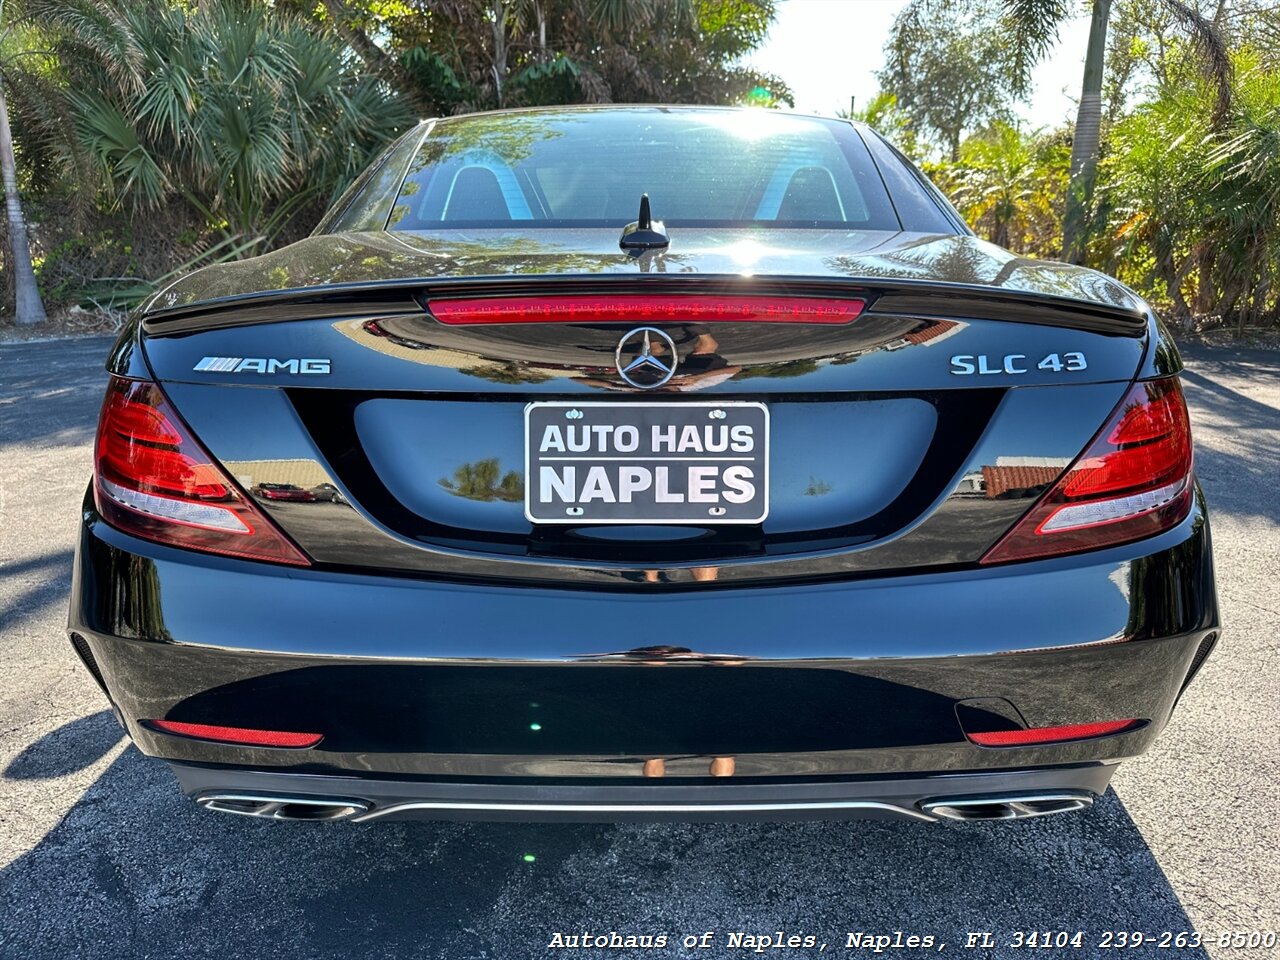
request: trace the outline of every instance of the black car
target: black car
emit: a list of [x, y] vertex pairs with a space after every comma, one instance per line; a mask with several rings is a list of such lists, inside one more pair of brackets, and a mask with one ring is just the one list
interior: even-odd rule
[[392, 145], [303, 241], [254, 259], [204, 268], [155, 295], [114, 347], [77, 555], [69, 625], [72, 642], [141, 752], [169, 762], [186, 792], [205, 808], [279, 819], [485, 818], [582, 819], [864, 816], [1002, 820], [1085, 808], [1104, 791], [1118, 761], [1148, 749], [1219, 636], [1208, 519], [1196, 480], [1177, 349], [1151, 309], [1123, 284], [1087, 268], [1021, 258], [975, 238], [940, 194], [882, 137], [859, 124], [751, 109], [591, 107], [501, 112], [425, 122]]

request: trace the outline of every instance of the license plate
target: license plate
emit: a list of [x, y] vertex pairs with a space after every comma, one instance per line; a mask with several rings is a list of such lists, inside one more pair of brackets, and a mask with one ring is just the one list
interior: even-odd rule
[[541, 524], [757, 524], [768, 514], [768, 467], [769, 413], [765, 404], [750, 402], [629, 403], [625, 402], [535, 402], [525, 407], [525, 514], [531, 522]]

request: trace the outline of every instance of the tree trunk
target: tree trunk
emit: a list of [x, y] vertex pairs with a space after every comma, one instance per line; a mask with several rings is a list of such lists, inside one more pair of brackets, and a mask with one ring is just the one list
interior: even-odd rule
[[1088, 218], [1096, 176], [1100, 142], [1101, 98], [1104, 70], [1106, 39], [1111, 0], [1094, 0], [1090, 33], [1085, 62], [1082, 90], [1073, 140], [1069, 182], [1063, 228], [1063, 259], [1076, 264], [1083, 263], [1087, 241], [1086, 222]]
[[503, 86], [507, 71], [507, 43], [506, 26], [507, 12], [504, 0], [493, 0], [492, 11], [493, 25], [493, 50], [491, 71], [494, 81], [496, 98], [498, 107], [504, 106], [504, 91]]
[[15, 322], [22, 326], [38, 325], [46, 320], [46, 315], [34, 274], [27, 231], [16, 180], [16, 164], [3, 81], [0, 77], [0, 173], [2, 173], [6, 207], [7, 226], [10, 242], [10, 268], [13, 273], [15, 293]]
[[1211, 312], [1216, 300], [1214, 293], [1214, 280], [1212, 271], [1214, 258], [1210, 247], [1207, 242], [1202, 242], [1197, 245], [1196, 252], [1196, 261], [1197, 283], [1194, 304], [1195, 311], [1200, 314], [1205, 314]]
[[539, 58], [539, 62], [545, 63], [547, 60], [547, 30], [546, 15], [541, 3], [535, 1], [534, 6], [534, 10], [538, 28]]

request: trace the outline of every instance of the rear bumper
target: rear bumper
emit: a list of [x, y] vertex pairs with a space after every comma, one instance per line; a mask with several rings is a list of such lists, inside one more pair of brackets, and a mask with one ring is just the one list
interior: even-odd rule
[[1075, 767], [879, 779], [812, 782], [719, 782], [708, 784], [523, 784], [398, 781], [173, 765], [185, 793], [210, 809], [283, 819], [348, 819], [358, 822], [410, 819], [563, 822], [690, 821], [832, 819], [897, 819], [930, 822], [946, 819], [1010, 819], [1086, 807], [1105, 791], [1115, 764], [1094, 764]]
[[[261, 792], [355, 797], [378, 809], [410, 802], [418, 815], [590, 819], [593, 811], [558, 808], [613, 803], [603, 819], [699, 815], [685, 807], [710, 804], [704, 815], [848, 816], [879, 812], [918, 817], [929, 798], [1059, 789], [1094, 793], [1104, 788], [1113, 762], [1147, 750], [1216, 637], [1218, 622], [1207, 521], [1199, 502], [1184, 524], [1151, 540], [1091, 555], [997, 568], [818, 584], [646, 594], [448, 583], [286, 568], [200, 555], [139, 541], [109, 527], [86, 505], [72, 592], [70, 631], [141, 751], [174, 763], [189, 793], [231, 790], [251, 775]], [[958, 718], [964, 703], [1036, 727], [1139, 717], [1143, 727], [1104, 738], [1051, 745], [988, 749], [967, 741]], [[309, 751], [229, 746], [161, 734], [139, 723], [146, 718], [321, 733], [325, 740]], [[714, 758], [731, 759], [732, 777], [710, 777]], [[644, 778], [645, 760], [663, 759], [663, 778]], [[992, 780], [1032, 772], [1031, 781]]]

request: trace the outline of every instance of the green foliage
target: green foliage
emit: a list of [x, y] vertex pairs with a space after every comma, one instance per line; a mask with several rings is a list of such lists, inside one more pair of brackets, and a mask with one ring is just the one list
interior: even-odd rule
[[[1121, 0], [1115, 5], [1104, 89], [1107, 98], [1096, 190], [1086, 229], [1086, 263], [1120, 277], [1176, 320], [1217, 315], [1242, 324], [1280, 321], [1280, 7], [1256, 0], [1203, 5], [1202, 14], [1216, 9], [1217, 21], [1196, 20], [1194, 6]], [[1060, 250], [1073, 130], [1026, 132], [997, 119], [970, 133], [944, 161], [925, 159], [925, 169], [981, 235], [1022, 255], [1055, 258]], [[927, 124], [888, 89], [857, 114], [919, 159], [923, 151], [914, 134]], [[1025, 30], [1051, 31], [1061, 11], [1054, 0], [1002, 0], [1003, 17], [1023, 17]], [[906, 62], [918, 62], [939, 38], [914, 31], [895, 28], [895, 40], [907, 43]], [[967, 0], [917, 0], [912, 6], [935, 13], [953, 2], [975, 9]], [[975, 26], [946, 41], [968, 50]], [[1213, 38], [1231, 52], [1226, 61], [1205, 43]]]
[[866, 124], [890, 140], [909, 157], [918, 162], [925, 161], [929, 148], [921, 142], [912, 119], [899, 107], [896, 94], [881, 90], [864, 107], [850, 111], [839, 111], [840, 116]]
[[439, 53], [421, 44], [409, 48], [401, 55], [401, 62], [419, 91], [429, 98], [431, 102], [443, 106], [441, 113], [452, 113], [457, 106], [474, 97], [474, 91], [463, 85], [445, 59]]
[[1234, 55], [1235, 77], [1231, 113], [1217, 124], [1211, 122], [1219, 91], [1193, 73], [1174, 71], [1152, 99], [1116, 123], [1102, 168], [1103, 202], [1093, 248], [1096, 260], [1182, 315], [1210, 312], [1233, 316], [1242, 324], [1280, 316], [1280, 58], [1246, 46]]
[[[1185, 48], [1173, 44], [1158, 65], [1166, 80], [1154, 84], [1150, 99], [1119, 117], [1106, 131], [1097, 191], [1098, 203], [1089, 231], [1088, 263], [1124, 280], [1175, 319], [1215, 314], [1243, 325], [1280, 320], [1280, 58], [1255, 46], [1243, 46], [1235, 53], [1231, 114], [1215, 124], [1213, 115], [1219, 91], [1187, 58]], [[981, 236], [1023, 255], [1055, 259], [1061, 244], [1061, 216], [1067, 190], [1070, 149], [1069, 129], [1053, 133], [1029, 132], [998, 122], [963, 141], [957, 160], [925, 162], [925, 169]]]
[[[740, 65], [762, 41], [775, 15], [772, 0], [7, 0], [0, 60], [40, 283], [56, 300], [125, 308], [173, 274], [214, 260], [245, 255], [290, 239], [414, 116], [513, 106], [581, 102], [792, 103], [785, 83]], [[1271, 0], [1115, 0], [1104, 90], [1101, 158], [1088, 231], [1087, 262], [1116, 275], [1175, 316], [1218, 314], [1242, 323], [1280, 320], [1280, 11]], [[1055, 257], [1060, 249], [1072, 130], [1026, 131], [1010, 122], [1010, 108], [1069, 8], [1062, 0], [913, 0], [898, 18], [887, 48], [882, 93], [854, 113], [920, 161], [982, 236], [1030, 257]], [[495, 464], [480, 461], [443, 483], [461, 495], [500, 500], [518, 494]], [[520, 139], [504, 126], [492, 148], [518, 154]], [[496, 367], [487, 375], [527, 382], [535, 373]], [[1215, 37], [1232, 54], [1227, 62], [1206, 43]], [[804, 372], [792, 364], [779, 364], [775, 377]]]
[[[185, 0], [4, 0], [6, 30], [0, 34], [0, 67], [9, 101], [22, 185], [36, 210], [58, 211], [46, 224], [35, 216], [35, 261], [40, 280], [57, 301], [126, 306], [153, 278], [215, 257], [251, 255], [298, 236], [385, 143], [418, 117], [510, 106], [619, 101], [741, 103], [776, 106], [794, 102], [784, 82], [740, 66], [743, 56], [762, 42], [774, 17], [774, 0]], [[132, 239], [150, 235], [140, 259]]]
[[914, 136], [941, 149], [950, 160], [957, 161], [964, 134], [1008, 117], [1014, 82], [1010, 64], [1012, 54], [1002, 19], [1002, 6], [994, 0], [915, 0], [896, 17], [885, 50], [886, 64], [877, 75], [883, 91], [895, 97], [895, 107]]
[[450, 0], [438, 3], [365, 3], [324, 0], [322, 19], [361, 35], [362, 56], [371, 68], [381, 69], [383, 56], [393, 56], [404, 72], [391, 80], [431, 114], [448, 114], [503, 107], [586, 102], [672, 102], [749, 103], [752, 88], [765, 88], [769, 104], [794, 103], [784, 83], [741, 66], [739, 60], [762, 42], [774, 17], [774, 0]]
[[1004, 13], [1002, 25], [1008, 38], [1008, 63], [1014, 92], [1024, 94], [1029, 91], [1031, 70], [1053, 46], [1058, 37], [1060, 24], [1071, 16], [1077, 6], [1068, 0], [1004, 0]]
[[578, 81], [581, 71], [573, 61], [561, 53], [549, 60], [530, 64], [510, 77], [507, 90], [517, 95], [522, 104], [533, 106], [562, 104], [576, 102], [579, 95]]
[[308, 202], [328, 200], [344, 187], [383, 143], [412, 121], [403, 101], [353, 67], [343, 44], [320, 29], [256, 4], [230, 2], [202, 4], [192, 10], [160, 0], [118, 0], [113, 12], [135, 50], [142, 82], [100, 57], [81, 55], [65, 63], [72, 117], [82, 150], [97, 164], [103, 188], [125, 205], [154, 208], [182, 197], [229, 236], [262, 237], [269, 243]]
[[64, 292], [64, 297], [82, 306], [94, 306], [100, 309], [126, 312], [135, 308], [154, 293], [185, 274], [205, 266], [237, 259], [253, 248], [261, 238], [240, 242], [233, 238], [228, 238], [153, 279], [138, 277], [92, 277], [81, 286]]
[[457, 496], [482, 502], [502, 501], [517, 502], [524, 499], [523, 478], [513, 470], [502, 474], [498, 458], [489, 458], [471, 463], [464, 463], [457, 468], [452, 478], [443, 478], [438, 481], [440, 486]]
[[1038, 133], [1028, 134], [1007, 123], [999, 122], [967, 140], [962, 146], [957, 164], [935, 167], [935, 177], [944, 180], [955, 203], [974, 229], [996, 244], [1033, 256], [1054, 258], [1060, 245], [1058, 232], [1068, 175], [1070, 144], [1063, 139]]

